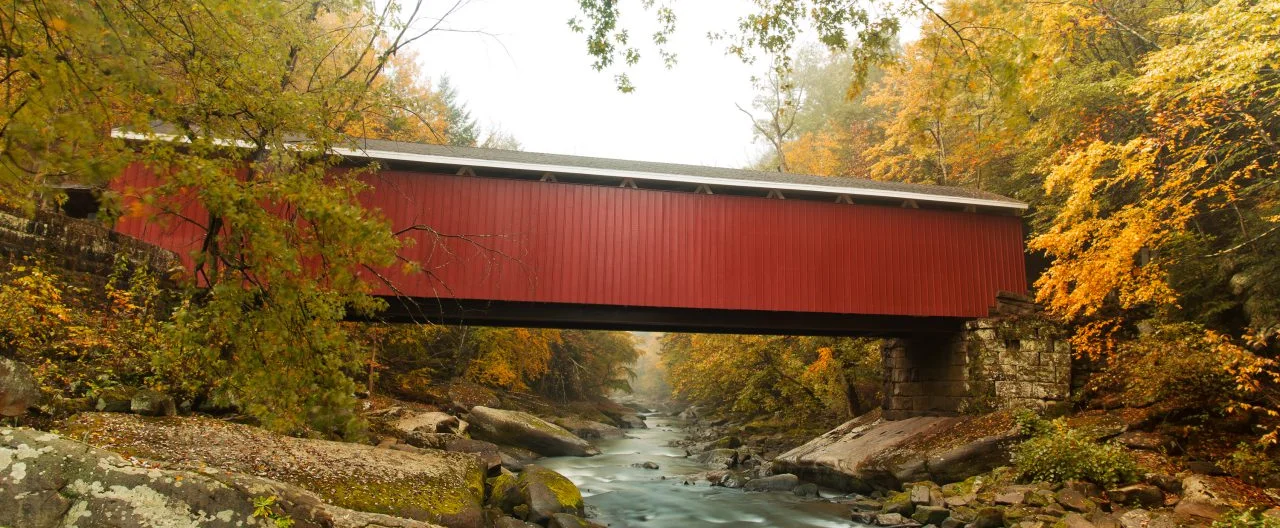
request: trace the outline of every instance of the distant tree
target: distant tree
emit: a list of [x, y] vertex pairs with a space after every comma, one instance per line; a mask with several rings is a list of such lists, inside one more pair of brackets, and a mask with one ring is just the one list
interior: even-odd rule
[[820, 428], [838, 423], [871, 409], [878, 403], [874, 395], [880, 379], [880, 355], [876, 340], [782, 336], [721, 335], [669, 333], [661, 337], [661, 356], [675, 397], [707, 407], [712, 412], [746, 418], [779, 418], [788, 425]]
[[460, 101], [457, 92], [446, 75], [441, 77], [436, 86], [436, 91], [444, 107], [444, 117], [445, 127], [443, 134], [448, 144], [456, 146], [476, 146], [480, 131], [477, 122], [472, 117], [465, 104]]

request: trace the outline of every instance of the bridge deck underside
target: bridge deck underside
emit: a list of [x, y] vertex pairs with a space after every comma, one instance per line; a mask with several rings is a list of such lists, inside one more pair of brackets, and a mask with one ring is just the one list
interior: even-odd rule
[[378, 316], [380, 320], [403, 323], [424, 322], [473, 325], [646, 331], [890, 337], [936, 333], [950, 333], [960, 330], [966, 319], [953, 317], [931, 317], [738, 310], [639, 307], [579, 304], [443, 299], [415, 299], [386, 297], [390, 309]]

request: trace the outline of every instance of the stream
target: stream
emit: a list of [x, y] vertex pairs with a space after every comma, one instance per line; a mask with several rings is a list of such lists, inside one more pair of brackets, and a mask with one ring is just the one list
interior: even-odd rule
[[[849, 506], [777, 492], [753, 492], [710, 486], [704, 479], [693, 485], [683, 485], [684, 476], [707, 471], [708, 467], [684, 456], [684, 449], [667, 445], [684, 437], [681, 421], [668, 417], [649, 416], [645, 418], [649, 428], [626, 430], [628, 438], [595, 442], [603, 454], [593, 457], [558, 457], [542, 459], [537, 463], [565, 475], [580, 488], [593, 521], [615, 528], [641, 527], [724, 528], [749, 527], [844, 528], [857, 525], [848, 519]], [[646, 462], [656, 462], [661, 469], [651, 470], [632, 466]]]

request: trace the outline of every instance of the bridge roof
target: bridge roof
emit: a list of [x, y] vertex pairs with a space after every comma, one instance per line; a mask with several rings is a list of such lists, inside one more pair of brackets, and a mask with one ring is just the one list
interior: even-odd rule
[[334, 149], [339, 155], [356, 158], [453, 166], [606, 177], [778, 190], [909, 200], [1020, 211], [1027, 209], [1027, 204], [993, 193], [957, 187], [890, 182], [848, 177], [832, 177], [741, 169], [517, 151], [510, 150], [359, 139], [354, 147]]

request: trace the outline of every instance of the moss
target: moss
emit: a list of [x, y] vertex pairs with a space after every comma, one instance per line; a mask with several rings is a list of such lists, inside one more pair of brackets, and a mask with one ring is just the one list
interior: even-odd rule
[[712, 448], [722, 448], [733, 449], [741, 446], [742, 444], [741, 440], [735, 436], [726, 436], [714, 441], [711, 445]]
[[910, 492], [906, 491], [890, 493], [883, 502], [882, 512], [887, 513], [898, 513], [905, 516], [909, 516], [914, 513], [915, 506], [910, 497]]
[[517, 485], [517, 477], [509, 473], [503, 473], [488, 480], [490, 491], [488, 498], [489, 505], [500, 508], [504, 508], [504, 502], [510, 493]]
[[961, 482], [946, 484], [940, 488], [946, 498], [967, 495], [976, 492], [980, 480], [980, 476], [973, 476]]
[[443, 519], [479, 508], [478, 496], [473, 488], [444, 486], [434, 482], [404, 480], [389, 482], [350, 481], [340, 482], [314, 482], [303, 485], [321, 496], [325, 501], [338, 506], [354, 510], [439, 522]]
[[569, 479], [554, 471], [538, 467], [532, 471], [527, 468], [525, 473], [521, 475], [525, 487], [534, 482], [540, 483], [555, 495], [558, 504], [564, 509], [581, 511], [584, 507], [583, 499], [579, 490]]

